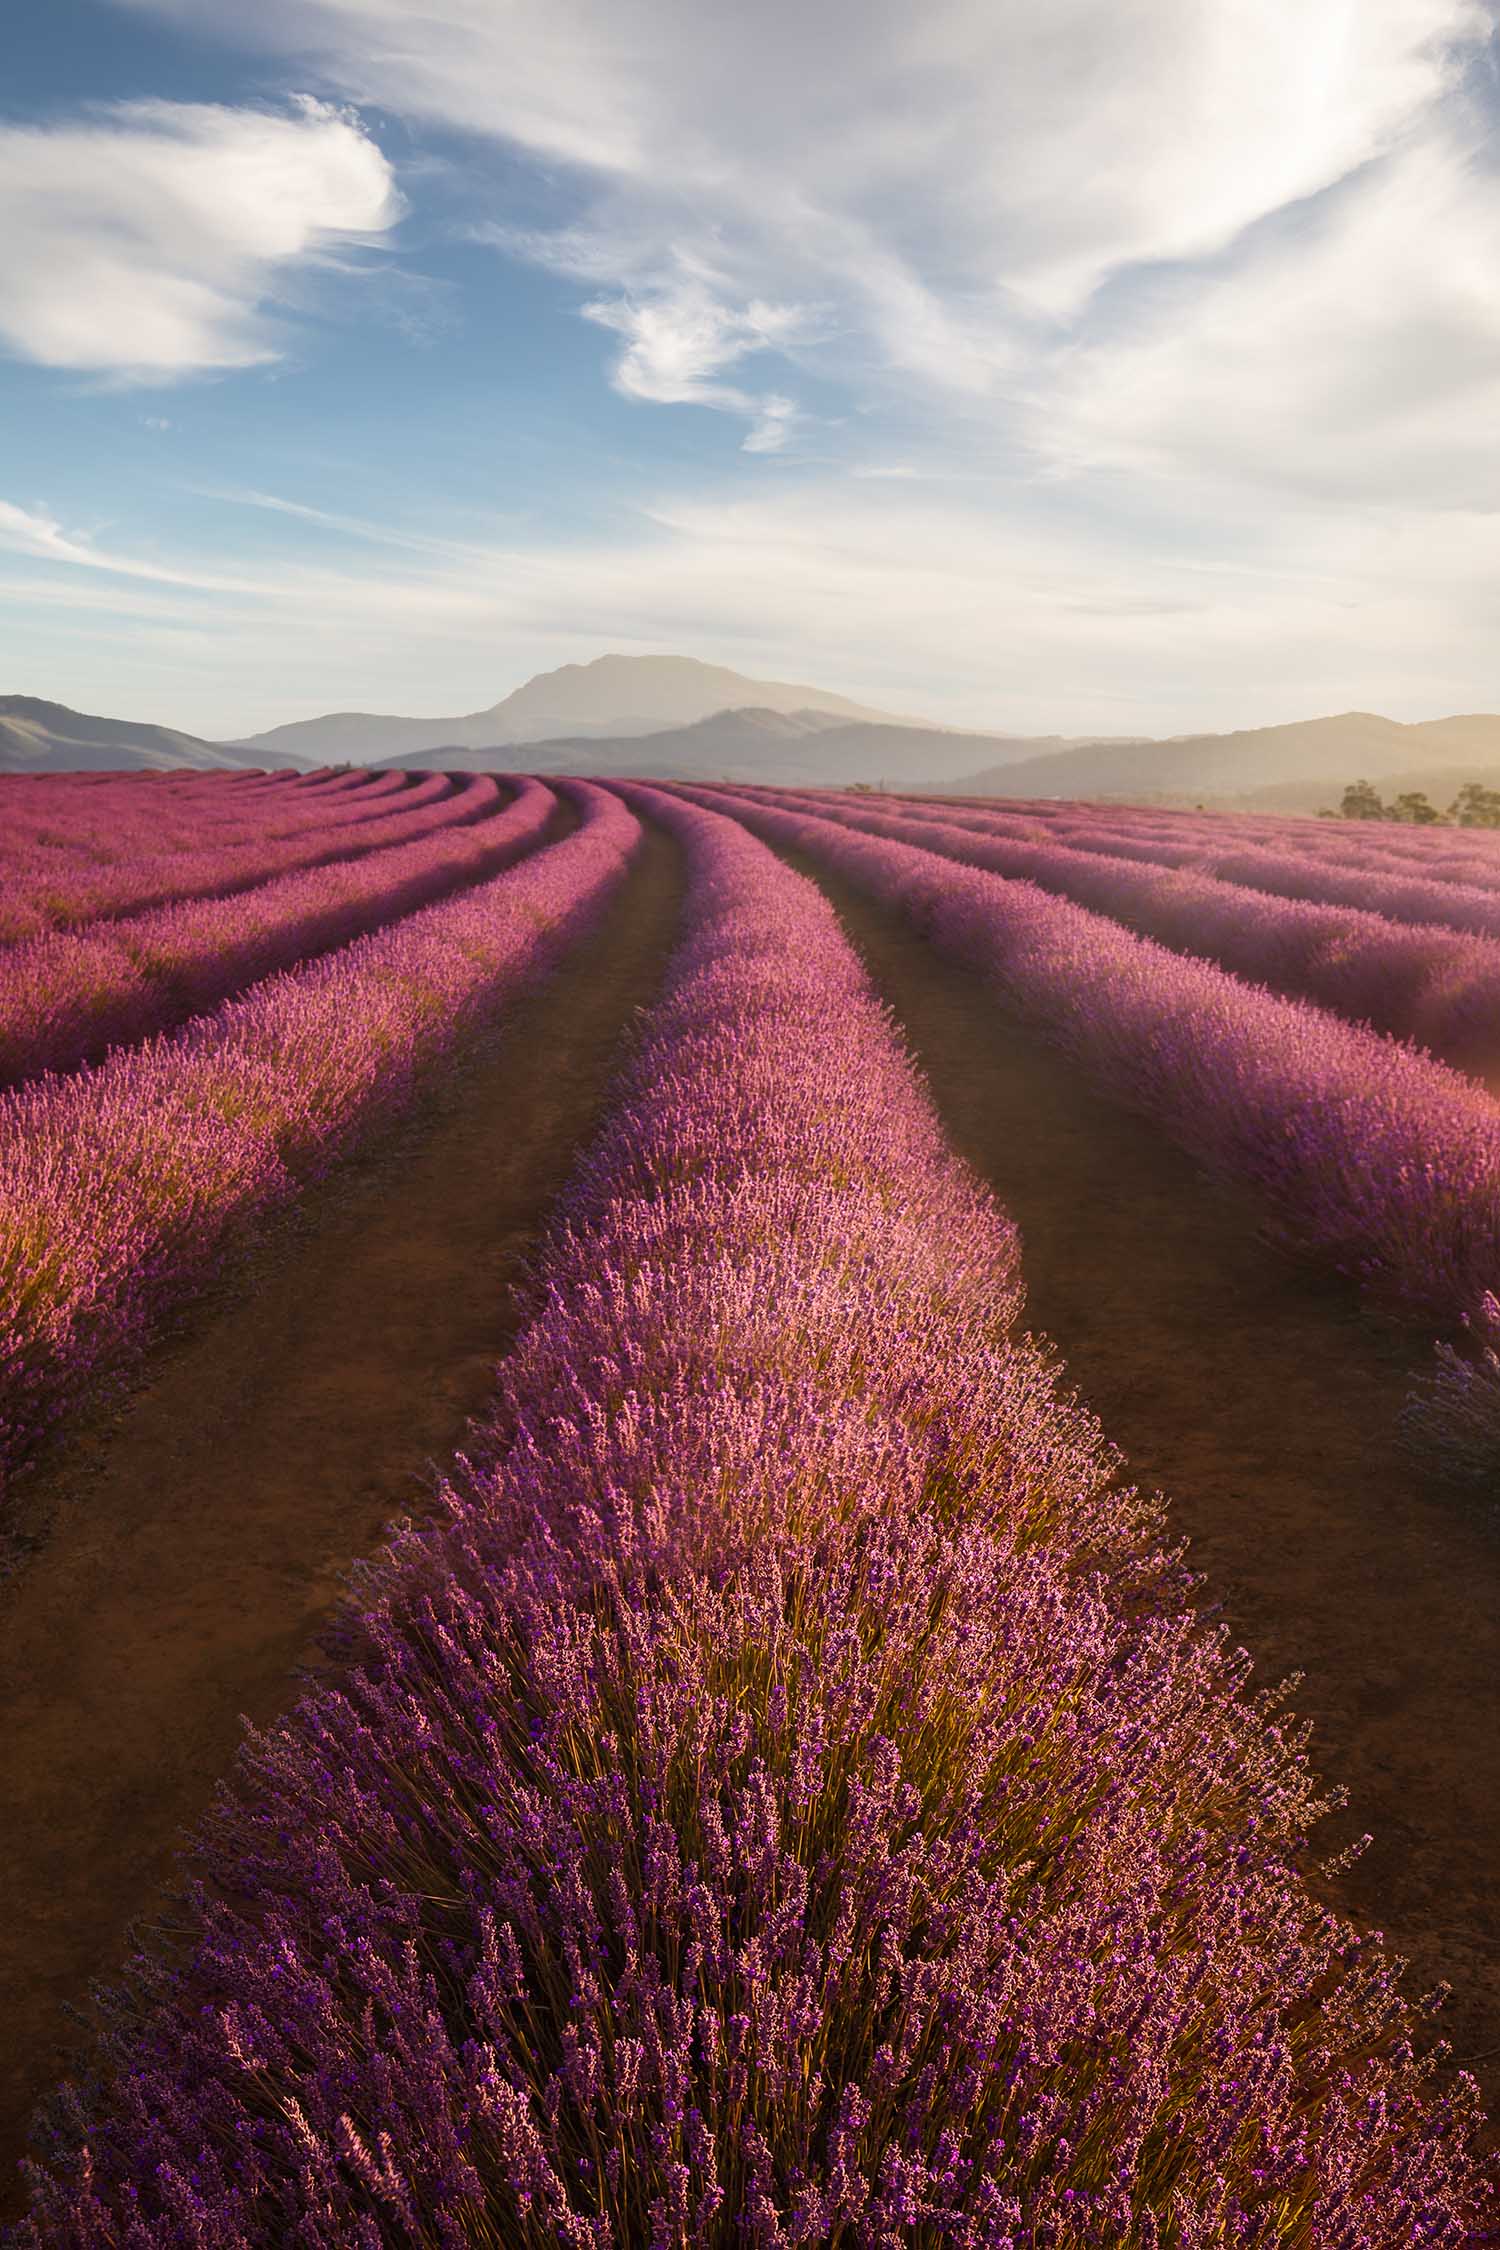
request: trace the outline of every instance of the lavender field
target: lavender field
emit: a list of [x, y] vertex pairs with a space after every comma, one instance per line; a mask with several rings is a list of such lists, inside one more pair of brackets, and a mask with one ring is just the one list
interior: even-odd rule
[[1099, 805], [555, 778], [331, 773], [0, 778], [0, 1540], [8, 1686], [0, 2130], [15, 2179], [4, 2238], [29, 2250], [250, 2250], [250, 2246], [964, 2245], [989, 2250], [1459, 2250], [1500, 2239], [1492, 2108], [1500, 2082], [1495, 1491], [1500, 1487], [1500, 844], [1488, 835]]

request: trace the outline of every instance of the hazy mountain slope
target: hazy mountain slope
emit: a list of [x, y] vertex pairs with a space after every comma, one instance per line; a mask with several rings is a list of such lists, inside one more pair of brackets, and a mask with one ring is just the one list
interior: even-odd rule
[[1315, 813], [1325, 808], [1336, 809], [1343, 790], [1352, 779], [1370, 778], [1387, 802], [1404, 791], [1422, 791], [1439, 811], [1446, 811], [1462, 786], [1474, 781], [1487, 788], [1500, 789], [1500, 757], [1488, 763], [1479, 760], [1436, 766], [1419, 765], [1380, 775], [1355, 776], [1346, 772], [1245, 791], [1233, 797], [1204, 798], [1200, 800], [1215, 809], [1281, 813]]
[[1474, 716], [1406, 725], [1375, 714], [1355, 712], [1274, 727], [1156, 741], [1082, 744], [1047, 756], [975, 771], [960, 785], [965, 792], [1024, 796], [1231, 798], [1290, 784], [1312, 810], [1347, 781], [1362, 777], [1378, 784], [1392, 774], [1446, 770], [1459, 762], [1500, 763], [1500, 717]]
[[1458, 763], [1478, 760], [1490, 767], [1500, 766], [1500, 716], [1492, 714], [1466, 714], [1412, 724], [1403, 730], [1408, 740], [1415, 738], [1422, 744], [1422, 760], [1414, 758], [1412, 763], [1425, 762], [1429, 751]]
[[233, 772], [255, 764], [299, 764], [294, 760], [272, 754], [253, 755], [233, 747], [212, 743], [171, 728], [80, 713], [58, 704], [26, 696], [0, 696], [0, 773], [43, 773], [76, 770], [157, 770], [186, 767]]
[[388, 762], [419, 770], [521, 769], [540, 774], [647, 775], [663, 778], [724, 779], [796, 786], [844, 786], [859, 780], [917, 787], [932, 786], [971, 770], [976, 758], [1030, 757], [1038, 747], [1036, 740], [948, 733], [897, 724], [846, 723], [817, 712], [781, 713], [755, 708], [724, 711], [690, 725], [629, 737], [568, 736], [520, 745], [495, 745], [480, 750], [450, 745]]
[[345, 712], [293, 723], [247, 739], [246, 748], [283, 750], [310, 760], [407, 761], [428, 748], [485, 748], [543, 740], [644, 735], [697, 722], [727, 708], [754, 706], [782, 713], [809, 712], [846, 720], [888, 721], [893, 717], [806, 685], [752, 679], [726, 668], [685, 658], [606, 655], [586, 665], [570, 665], [536, 676], [490, 708], [454, 717], [416, 718]]
[[824, 690], [772, 680], [752, 679], [733, 670], [680, 657], [634, 657], [607, 655], [583, 665], [568, 665], [533, 678], [495, 707], [510, 740], [543, 739], [557, 734], [559, 718], [569, 733], [582, 735], [656, 731], [690, 724], [726, 709], [752, 707], [768, 711], [886, 723], [894, 716]]

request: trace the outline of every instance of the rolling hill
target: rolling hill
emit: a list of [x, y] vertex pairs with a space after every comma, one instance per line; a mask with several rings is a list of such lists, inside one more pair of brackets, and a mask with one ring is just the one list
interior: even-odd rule
[[[732, 670], [677, 656], [629, 656], [609, 654], [586, 664], [571, 664], [534, 677], [490, 708], [453, 717], [415, 718], [343, 711], [289, 724], [249, 738], [237, 748], [287, 753], [308, 761], [408, 762], [432, 749], [489, 749], [558, 739], [631, 738], [690, 725], [732, 707], [756, 707], [778, 713], [806, 713], [847, 721], [889, 722], [894, 717], [814, 687], [749, 678]], [[895, 721], [921, 730], [923, 721]]]
[[947, 733], [919, 726], [849, 722], [815, 711], [782, 712], [753, 708], [726, 710], [684, 726], [624, 737], [566, 736], [520, 745], [492, 745], [477, 749], [447, 744], [417, 755], [384, 761], [411, 770], [502, 770], [517, 767], [539, 774], [646, 775], [662, 778], [720, 779], [792, 786], [844, 786], [863, 780], [926, 788], [970, 770], [976, 757], [1032, 756], [1036, 740]]
[[1364, 777], [1393, 795], [1400, 788], [1424, 788], [1445, 804], [1462, 780], [1485, 778], [1500, 766], [1500, 716], [1477, 714], [1406, 724], [1373, 713], [1353, 712], [1280, 726], [1169, 739], [1085, 743], [1015, 762], [1004, 760], [972, 772], [955, 787], [963, 793], [1047, 797], [1100, 797], [1222, 803], [1308, 813], [1336, 800], [1345, 783]]
[[27, 696], [0, 696], [0, 773], [43, 773], [74, 770], [161, 770], [184, 767], [231, 772], [260, 764], [300, 767], [300, 759], [264, 752], [254, 755], [166, 727], [81, 713], [59, 704]]
[[189, 768], [231, 771], [252, 765], [299, 767], [345, 761], [431, 770], [496, 770], [720, 779], [776, 785], [846, 787], [856, 782], [975, 795], [1122, 799], [1302, 814], [1334, 804], [1349, 781], [1365, 777], [1386, 795], [1422, 788], [1441, 809], [1468, 780], [1500, 787], [1500, 715], [1468, 714], [1408, 724], [1360, 711], [1275, 726], [1167, 739], [1032, 737], [959, 731], [873, 712], [827, 691], [750, 678], [689, 659], [610, 656], [537, 676], [489, 710], [450, 721], [340, 714], [283, 727], [241, 742], [212, 742], [169, 727], [100, 717], [26, 695], [0, 697], [0, 773]]

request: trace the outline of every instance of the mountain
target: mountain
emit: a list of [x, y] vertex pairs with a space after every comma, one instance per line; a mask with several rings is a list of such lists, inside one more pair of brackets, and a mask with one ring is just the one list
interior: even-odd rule
[[586, 664], [571, 664], [534, 677], [490, 708], [456, 717], [412, 718], [345, 712], [279, 726], [236, 747], [284, 752], [309, 761], [405, 762], [430, 749], [487, 749], [546, 740], [641, 736], [698, 722], [728, 708], [754, 706], [780, 713], [806, 712], [851, 721], [887, 722], [893, 717], [814, 687], [757, 679], [689, 658], [607, 655]]
[[1008, 754], [1030, 758], [1039, 747], [1037, 739], [949, 733], [917, 725], [848, 722], [816, 709], [788, 712], [753, 707], [726, 710], [687, 725], [631, 736], [572, 735], [518, 745], [493, 745], [482, 748], [443, 745], [417, 755], [382, 761], [411, 770], [525, 770], [536, 774], [633, 775], [670, 779], [732, 780], [787, 786], [845, 786], [860, 781], [923, 788], [954, 781], [982, 757], [995, 765]]
[[0, 696], [0, 773], [46, 773], [73, 770], [158, 770], [187, 767], [205, 770], [239, 771], [260, 764], [300, 767], [301, 761], [273, 753], [251, 754], [165, 727], [80, 713], [58, 704], [26, 696]]
[[1477, 714], [1406, 724], [1372, 713], [1353, 713], [1219, 735], [1077, 744], [1044, 756], [1002, 762], [974, 771], [957, 786], [961, 793], [1045, 797], [1102, 797], [1194, 802], [1231, 799], [1269, 809], [1309, 812], [1334, 802], [1347, 782], [1364, 777], [1378, 786], [1399, 779], [1399, 787], [1444, 786], [1455, 769], [1472, 779], [1500, 764], [1500, 716]]
[[[1378, 792], [1389, 802], [1401, 793], [1421, 791], [1439, 811], [1445, 811], [1465, 784], [1476, 783], [1486, 788], [1500, 789], [1500, 754], [1488, 760], [1479, 759], [1438, 766], [1419, 765], [1382, 774], [1375, 781]], [[1342, 773], [1294, 783], [1280, 783], [1226, 797], [1199, 800], [1215, 809], [1276, 814], [1304, 814], [1337, 807], [1344, 788], [1358, 776]]]
[[[1500, 715], [1467, 714], [1408, 724], [1363, 711], [1264, 728], [1166, 739], [1029, 737], [962, 732], [880, 714], [820, 690], [760, 681], [688, 659], [610, 656], [536, 677], [491, 709], [457, 720], [380, 719], [344, 714], [276, 729], [242, 744], [213, 743], [167, 727], [113, 720], [24, 696], [0, 697], [0, 773], [180, 767], [232, 771], [251, 765], [294, 767], [344, 759], [416, 768], [626, 774], [836, 787], [858, 782], [968, 794], [1129, 799], [1274, 812], [1311, 812], [1334, 805], [1350, 780], [1367, 778], [1387, 796], [1420, 788], [1442, 809], [1468, 780], [1500, 787]], [[391, 729], [399, 739], [394, 748], [375, 738]]]

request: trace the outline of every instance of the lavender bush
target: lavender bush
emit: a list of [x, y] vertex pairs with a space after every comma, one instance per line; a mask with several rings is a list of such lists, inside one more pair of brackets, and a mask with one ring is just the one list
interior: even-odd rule
[[[1464, 856], [1445, 873], [1436, 853], [1429, 868], [1424, 853], [1406, 857], [1358, 842], [1317, 845], [1317, 834], [1256, 840], [1245, 838], [1232, 818], [1202, 815], [1192, 828], [1180, 825], [1164, 832], [1093, 806], [1072, 808], [1052, 824], [1058, 839], [1085, 849], [1104, 850], [1153, 864], [1191, 869], [1277, 896], [1346, 905], [1405, 923], [1434, 923], [1492, 939], [1500, 937], [1500, 868], [1493, 851]], [[974, 814], [982, 820], [1025, 818], [1009, 808], [996, 814]]]
[[331, 1163], [372, 1120], [406, 1102], [435, 1058], [542, 975], [601, 911], [636, 844], [638, 825], [617, 799], [575, 783], [585, 811], [578, 831], [493, 879], [308, 965], [266, 979], [241, 999], [68, 1079], [42, 1079], [0, 1096], [0, 1469], [13, 1465], [60, 1412], [137, 1359], [165, 1312], [201, 1281], [233, 1227], [288, 1198]]
[[[1029, 882], [1012, 881], [740, 791], [732, 799], [695, 789], [695, 800], [728, 803], [755, 831], [802, 849], [903, 915], [942, 951], [985, 978], [1009, 1006], [1086, 1067], [1104, 1087], [1158, 1122], [1209, 1170], [1254, 1192], [1268, 1233], [1290, 1249], [1353, 1277], [1375, 1298], [1433, 1323], [1456, 1348], [1500, 1271], [1500, 1112], [1481, 1089], [1435, 1060], [1310, 1005], [1249, 986], [1205, 962], [1185, 959]], [[1499, 1422], [1486, 1446], [1492, 1464], [1500, 1455]]]
[[1439, 925], [1393, 922], [1378, 912], [1284, 898], [1199, 872], [1189, 866], [1162, 868], [1106, 849], [1063, 842], [1052, 829], [1027, 837], [976, 814], [939, 818], [937, 807], [878, 810], [857, 799], [772, 792], [769, 801], [801, 807], [869, 834], [915, 844], [964, 865], [1034, 882], [1181, 952], [1210, 959], [1234, 974], [1316, 1002], [1348, 1019], [1420, 1044], [1458, 1068], [1484, 1078], [1500, 1078], [1500, 943]]
[[0, 950], [0, 1087], [100, 1058], [108, 1048], [142, 1038], [211, 1008], [264, 976], [329, 950], [510, 865], [538, 841], [557, 803], [550, 789], [526, 779], [504, 808], [461, 827], [441, 827], [418, 838], [280, 877], [224, 897], [184, 900], [136, 916], [111, 918]]
[[667, 982], [537, 1264], [529, 1325], [433, 1522], [402, 1534], [359, 1580], [321, 1680], [282, 1726], [252, 1741], [197, 1846], [198, 1881], [167, 1944], [137, 1963], [89, 2080], [55, 2104], [20, 2245], [175, 2250], [271, 2245], [985, 2245], [997, 2250], [1452, 2247], [1479, 2242], [1492, 2204], [1469, 2083], [1441, 2094], [1418, 2061], [1389, 1960], [1312, 1903], [1292, 1864], [1318, 1806], [1295, 1736], [1243, 1693], [1245, 1665], [1181, 1611], [1181, 1574], [1087, 1418], [1017, 1326], [1016, 1238], [951, 1153], [826, 904], [741, 831], [686, 807], [662, 808], [690, 855], [688, 925]]
[[[141, 912], [170, 903], [250, 889], [278, 875], [346, 859], [479, 819], [499, 809], [502, 797], [494, 776], [468, 775], [456, 783], [440, 776], [402, 796], [383, 793], [370, 804], [364, 791], [343, 793], [331, 803], [324, 792], [301, 796], [285, 821], [255, 818], [235, 836], [205, 818], [200, 792], [191, 800], [192, 818], [174, 829], [136, 799], [120, 805], [118, 792], [98, 799], [107, 809], [92, 826], [78, 819], [76, 793], [53, 783], [64, 794], [58, 817], [67, 848], [40, 844], [0, 865], [0, 941], [14, 942], [55, 929], [80, 929], [102, 918]], [[240, 792], [224, 789], [222, 795], [240, 807]], [[0, 800], [8, 812], [15, 799], [6, 792]]]
[[988, 818], [1042, 823], [1075, 841], [1087, 835], [1102, 850], [1110, 838], [1130, 847], [1156, 846], [1160, 863], [1213, 869], [1220, 854], [1246, 848], [1288, 853], [1298, 859], [1376, 873], [1400, 873], [1494, 891], [1500, 888], [1500, 852], [1492, 832], [1416, 829], [1381, 824], [1320, 822], [1298, 817], [1188, 812], [1089, 801], [946, 798], [902, 798], [910, 808], [958, 806]]

